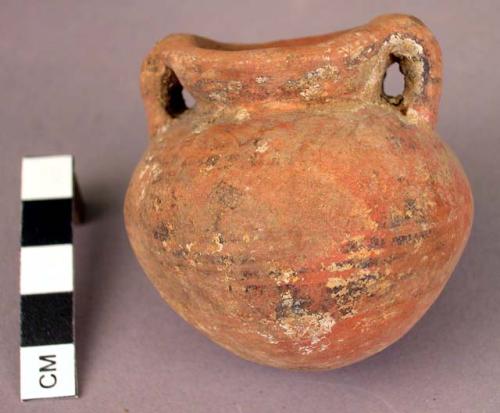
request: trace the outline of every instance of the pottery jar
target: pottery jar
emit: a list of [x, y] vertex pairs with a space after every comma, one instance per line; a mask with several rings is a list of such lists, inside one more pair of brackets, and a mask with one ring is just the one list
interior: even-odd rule
[[[140, 78], [150, 134], [149, 144], [131, 179], [125, 202], [126, 226], [133, 250], [146, 274], [167, 303], [188, 322], [219, 345], [248, 360], [272, 366], [297, 369], [330, 369], [347, 365], [377, 353], [404, 335], [423, 315], [438, 296], [455, 267], [469, 235], [473, 211], [470, 187], [459, 161], [435, 131], [442, 80], [440, 47], [430, 31], [418, 18], [402, 15], [385, 15], [353, 29], [320, 36], [250, 45], [221, 43], [192, 35], [171, 35], [158, 43], [144, 61]], [[405, 78], [402, 96], [387, 96], [383, 87], [385, 73], [392, 63], [398, 64]], [[197, 102], [192, 108], [186, 108], [181, 89], [187, 89]]]

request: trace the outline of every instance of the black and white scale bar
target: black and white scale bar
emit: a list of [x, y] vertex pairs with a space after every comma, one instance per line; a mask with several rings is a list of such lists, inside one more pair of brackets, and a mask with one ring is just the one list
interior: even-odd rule
[[72, 216], [75, 185], [73, 170], [73, 158], [69, 154], [58, 156], [34, 157], [22, 158], [22, 185], [21, 189], [22, 211], [21, 249], [20, 260], [20, 305], [21, 337], [20, 360], [20, 391], [22, 400], [42, 398], [77, 396], [75, 347], [74, 342], [74, 306], [73, 297], [74, 277], [72, 231]]

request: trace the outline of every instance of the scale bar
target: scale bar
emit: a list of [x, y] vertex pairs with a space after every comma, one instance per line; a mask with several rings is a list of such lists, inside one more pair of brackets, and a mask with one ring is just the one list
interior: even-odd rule
[[21, 325], [20, 338], [20, 392], [22, 400], [58, 397], [69, 397], [77, 395], [74, 331], [74, 271], [72, 233], [72, 221], [75, 187], [72, 156], [68, 155], [23, 158], [21, 188], [22, 218], [20, 262], [20, 321]]

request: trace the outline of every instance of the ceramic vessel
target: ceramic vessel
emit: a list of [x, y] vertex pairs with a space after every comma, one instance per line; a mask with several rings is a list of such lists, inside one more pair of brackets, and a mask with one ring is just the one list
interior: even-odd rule
[[[456, 266], [469, 234], [473, 211], [470, 187], [459, 162], [435, 131], [442, 77], [440, 48], [434, 37], [421, 21], [408, 15], [385, 15], [354, 29], [321, 36], [251, 45], [226, 44], [191, 35], [171, 35], [158, 43], [144, 62], [140, 79], [148, 119], [150, 142], [130, 181], [125, 207], [126, 225], [131, 244], [145, 272], [166, 302], [188, 322], [218, 344], [244, 358], [272, 366], [299, 369], [333, 369], [364, 359], [396, 341], [418, 321], [437, 297]], [[398, 63], [406, 81], [402, 96], [387, 96], [382, 88], [385, 74], [390, 63]], [[183, 86], [195, 97], [196, 105], [187, 110], [182, 95]]]

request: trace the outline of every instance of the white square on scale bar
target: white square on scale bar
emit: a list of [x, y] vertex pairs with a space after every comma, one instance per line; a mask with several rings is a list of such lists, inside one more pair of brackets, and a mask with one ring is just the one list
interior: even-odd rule
[[73, 291], [73, 244], [58, 244], [56, 245], [32, 246], [21, 248], [20, 270], [20, 291], [21, 295], [65, 292], [69, 292]]
[[20, 370], [21, 386], [20, 391], [22, 400], [59, 397], [69, 397], [77, 395], [76, 387], [75, 366], [75, 347], [73, 343], [65, 344], [25, 347], [21, 347], [20, 356]]
[[55, 156], [29, 157], [22, 158], [22, 172], [21, 197], [22, 201], [73, 198], [73, 159], [71, 155], [57, 155]]

